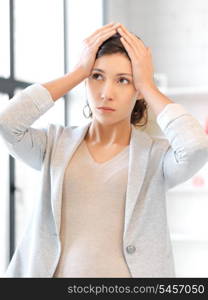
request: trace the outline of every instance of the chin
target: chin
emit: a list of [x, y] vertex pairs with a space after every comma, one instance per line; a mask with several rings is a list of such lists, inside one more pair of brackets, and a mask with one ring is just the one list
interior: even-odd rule
[[112, 119], [103, 117], [98, 116], [100, 117], [96, 117], [93, 119], [91, 120], [97, 122], [103, 125], [112, 125], [117, 123], [118, 122], [114, 120], [116, 119]]
[[121, 123], [127, 120], [125, 119], [117, 119], [117, 120], [114, 118], [100, 118], [100, 116], [97, 118], [95, 118], [95, 121], [103, 125], [110, 126], [115, 125], [119, 123]]

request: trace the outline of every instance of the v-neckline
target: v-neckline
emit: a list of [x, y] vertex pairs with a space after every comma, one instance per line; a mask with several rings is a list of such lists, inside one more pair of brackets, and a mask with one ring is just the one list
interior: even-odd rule
[[125, 152], [126, 152], [127, 149], [129, 149], [129, 145], [125, 146], [125, 148], [119, 152], [110, 159], [104, 162], [99, 162], [95, 161], [95, 159], [93, 158], [91, 153], [89, 149], [85, 140], [83, 140], [83, 143], [88, 155], [88, 156], [93, 163], [100, 166], [102, 165], [102, 166], [107, 164], [110, 163], [118, 158]]

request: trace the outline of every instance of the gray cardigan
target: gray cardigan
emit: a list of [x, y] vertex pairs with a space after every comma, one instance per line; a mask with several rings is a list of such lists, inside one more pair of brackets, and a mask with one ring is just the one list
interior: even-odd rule
[[[123, 236], [123, 253], [132, 277], [175, 277], [174, 262], [166, 214], [166, 191], [171, 188], [189, 179], [208, 161], [208, 138], [197, 120], [184, 109], [180, 104], [172, 103], [166, 106], [156, 119], [166, 138], [153, 137], [141, 130], [137, 130], [132, 124], [132, 132], [130, 141], [129, 166], [125, 208], [125, 220]], [[51, 124], [47, 128], [39, 129], [29, 127], [54, 104], [50, 94], [42, 85], [37, 83], [32, 85], [15, 95], [0, 114], [0, 131], [11, 155], [22, 160], [31, 167], [41, 171], [42, 181], [40, 197], [36, 201], [33, 215], [22, 239], [15, 252], [4, 277], [53, 277], [60, 256], [61, 246], [59, 237], [63, 178], [65, 169], [74, 152], [83, 139], [91, 122], [81, 126], [67, 127]]]

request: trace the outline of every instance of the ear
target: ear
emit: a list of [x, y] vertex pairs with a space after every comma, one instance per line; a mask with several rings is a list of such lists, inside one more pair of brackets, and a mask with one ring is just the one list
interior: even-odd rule
[[139, 100], [144, 98], [141, 92], [138, 90], [136, 93], [135, 97], [137, 98], [134, 98]]

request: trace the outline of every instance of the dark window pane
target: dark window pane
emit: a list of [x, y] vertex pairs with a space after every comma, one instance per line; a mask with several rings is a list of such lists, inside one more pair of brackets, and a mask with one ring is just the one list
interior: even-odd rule
[[0, 0], [0, 48], [0, 76], [5, 78], [9, 77], [10, 73], [10, 69], [9, 54], [10, 54], [9, 47], [10, 43], [9, 38], [9, 1], [7, 0]]
[[[9, 261], [9, 248], [8, 250], [9, 244], [9, 209], [9, 157], [7, 149], [4, 142], [2, 138], [0, 138], [0, 164], [1, 168], [0, 177], [0, 197], [1, 201], [0, 218], [0, 247], [1, 251], [0, 260], [0, 276], [3, 275]], [[0, 111], [7, 105], [8, 101], [9, 100], [8, 95], [0, 93]]]

